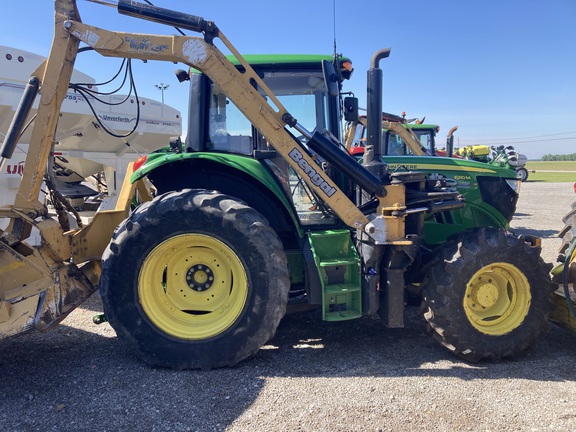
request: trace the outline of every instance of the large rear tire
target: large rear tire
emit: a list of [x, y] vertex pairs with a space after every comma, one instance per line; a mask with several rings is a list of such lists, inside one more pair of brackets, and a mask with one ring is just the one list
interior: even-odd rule
[[141, 206], [118, 228], [104, 254], [100, 288], [105, 314], [120, 339], [149, 364], [176, 369], [207, 369], [234, 365], [256, 353], [273, 335], [286, 310], [289, 287], [287, 260], [280, 241], [263, 216], [240, 201], [214, 191], [184, 190], [164, 194]]
[[548, 275], [549, 267], [540, 257], [540, 248], [531, 246], [523, 238], [501, 230], [486, 228], [462, 235], [444, 246], [436, 262], [429, 267], [423, 292], [424, 316], [435, 339], [451, 352], [469, 361], [474, 362], [484, 358], [496, 361], [506, 357], [515, 357], [534, 347], [538, 341], [549, 330], [548, 317], [553, 308], [552, 295], [554, 288]]

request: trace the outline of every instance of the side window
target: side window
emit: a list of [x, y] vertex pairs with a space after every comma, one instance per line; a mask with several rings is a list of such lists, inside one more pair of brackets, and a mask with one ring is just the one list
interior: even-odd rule
[[393, 133], [388, 133], [388, 149], [387, 154], [390, 156], [398, 156], [406, 154], [404, 143], [400, 137]]
[[217, 150], [243, 154], [251, 154], [253, 146], [252, 139], [252, 128], [250, 123], [236, 106], [232, 103], [226, 97], [216, 85], [212, 84], [209, 111], [209, 138], [208, 149]]

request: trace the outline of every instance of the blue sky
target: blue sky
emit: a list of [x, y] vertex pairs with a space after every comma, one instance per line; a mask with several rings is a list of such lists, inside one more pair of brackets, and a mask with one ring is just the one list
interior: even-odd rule
[[[392, 47], [391, 57], [381, 62], [384, 77], [383, 110], [394, 113], [406, 112], [408, 117], [426, 117], [427, 122], [439, 124], [441, 141], [452, 126], [458, 125], [457, 144], [511, 144], [530, 158], [538, 158], [544, 154], [576, 153], [576, 6], [576, 0], [499, 0], [470, 1], [462, 0], [415, 0], [408, 2], [380, 0], [335, 1], [336, 19], [333, 13], [333, 0], [293, 0], [289, 2], [274, 2], [262, 0], [227, 0], [213, 1], [153, 0], [155, 5], [196, 15], [215, 22], [241, 53], [331, 53], [336, 28], [337, 51], [353, 59], [355, 73], [346, 88], [360, 98], [360, 106], [366, 106], [366, 74], [372, 54], [381, 48]], [[48, 55], [53, 31], [53, 2], [49, 0], [32, 0], [25, 2], [3, 2], [0, 44], [17, 47], [43, 55]], [[187, 114], [187, 86], [176, 81], [173, 72], [179, 66], [168, 63], [143, 63], [136, 60], [134, 67], [139, 94], [160, 100], [160, 95], [154, 84], [165, 83], [171, 85], [164, 93], [166, 103]], [[119, 15], [114, 9], [79, 0], [78, 5], [83, 22], [113, 30], [147, 33], [171, 34], [175, 31], [168, 27]], [[79, 55], [76, 68], [100, 81], [112, 76], [120, 60], [102, 58], [93, 53]]]

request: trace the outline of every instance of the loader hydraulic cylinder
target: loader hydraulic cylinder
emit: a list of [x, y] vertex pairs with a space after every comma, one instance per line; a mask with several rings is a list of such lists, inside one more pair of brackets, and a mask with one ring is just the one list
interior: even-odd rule
[[371, 194], [375, 194], [383, 197], [385, 193], [383, 185], [385, 179], [381, 176], [377, 177], [360, 165], [338, 146], [341, 144], [334, 138], [334, 140], [318, 131], [311, 133], [294, 119], [290, 117], [283, 117], [284, 120], [307, 138], [307, 146], [350, 178], [362, 189]]
[[336, 168], [343, 172], [346, 176], [353, 180], [360, 188], [371, 194], [375, 194], [382, 197], [385, 194], [383, 184], [383, 179], [379, 178], [360, 165], [351, 157], [340, 148], [338, 147], [338, 143], [333, 142], [330, 138], [324, 135], [320, 131], [315, 131], [307, 143], [308, 146]]
[[0, 153], [0, 169], [1, 169], [6, 159], [10, 159], [12, 156], [21, 134], [26, 120], [29, 114], [38, 91], [40, 81], [37, 77], [32, 76], [25, 88], [21, 99], [4, 140]]
[[207, 21], [200, 17], [168, 9], [158, 7], [129, 0], [119, 0], [117, 9], [119, 13], [130, 16], [176, 27], [181, 28], [200, 33], [212, 33], [218, 30], [213, 22]]

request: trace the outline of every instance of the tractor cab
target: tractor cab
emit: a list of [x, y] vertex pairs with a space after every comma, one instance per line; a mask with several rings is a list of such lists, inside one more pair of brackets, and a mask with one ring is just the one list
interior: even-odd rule
[[[406, 123], [403, 127], [410, 130], [410, 142], [393, 130], [385, 127], [382, 130], [383, 156], [398, 156], [415, 155], [414, 147], [415, 137], [419, 141], [418, 148], [429, 155], [446, 156], [446, 149], [437, 149], [436, 136], [440, 129], [439, 125], [418, 123], [410, 124]], [[352, 155], [358, 156], [363, 154], [366, 140], [366, 120], [365, 116], [361, 116], [354, 126], [350, 125], [347, 127], [354, 127], [354, 133], [349, 150]], [[391, 115], [383, 113], [383, 120], [395, 121], [389, 118]], [[419, 150], [417, 156], [422, 154]]]
[[[307, 130], [327, 130], [339, 140], [341, 136], [340, 127], [341, 115], [337, 96], [329, 95], [320, 65], [323, 60], [332, 61], [332, 56], [312, 55], [246, 55], [246, 59], [278, 99]], [[231, 103], [219, 86], [211, 81], [207, 76], [192, 70], [189, 75], [190, 85], [190, 111], [186, 148], [192, 151], [205, 151], [257, 156], [271, 149], [266, 140], [251, 124], [240, 108]], [[349, 59], [341, 58], [337, 61], [343, 71], [342, 78], [351, 76], [351, 64]], [[231, 57], [232, 63], [238, 63]], [[258, 89], [263, 96], [262, 89]]]
[[[411, 155], [414, 154], [410, 146], [398, 135], [393, 131], [385, 129], [383, 131], [384, 155], [394, 156]], [[427, 151], [431, 155], [437, 154], [436, 153], [435, 137], [440, 128], [436, 125], [426, 124], [411, 124], [409, 126], [417, 137], [421, 144]]]
[[[237, 196], [262, 212], [281, 235], [285, 243], [294, 247], [307, 226], [334, 228], [343, 224], [288, 163], [269, 143], [270, 138], [261, 133], [246, 116], [242, 107], [233, 104], [220, 87], [207, 76], [193, 69], [188, 72], [176, 71], [179, 81], [189, 81], [189, 101], [188, 132], [185, 142], [173, 143], [139, 162], [132, 181], [147, 176], [159, 194], [180, 187], [182, 183], [191, 188], [211, 188]], [[339, 94], [329, 91], [322, 62], [335, 62], [331, 55], [245, 55], [246, 60], [277, 99], [307, 131], [320, 131], [334, 138], [334, 142], [342, 140], [342, 117]], [[341, 57], [336, 60], [336, 84], [350, 77], [353, 70], [349, 58]], [[354, 191], [349, 181], [340, 175], [334, 173], [329, 176], [350, 198], [354, 197]], [[308, 166], [309, 176], [319, 182], [325, 166], [318, 157], [316, 166]], [[243, 66], [231, 55], [228, 59], [242, 72]], [[296, 134], [296, 138], [307, 148], [305, 136]], [[265, 91], [254, 81], [253, 85], [264, 97]], [[193, 175], [200, 171], [209, 175]], [[326, 192], [330, 194], [330, 188], [325, 186]], [[268, 100], [273, 106], [276, 101]], [[275, 205], [267, 205], [271, 200]]]

